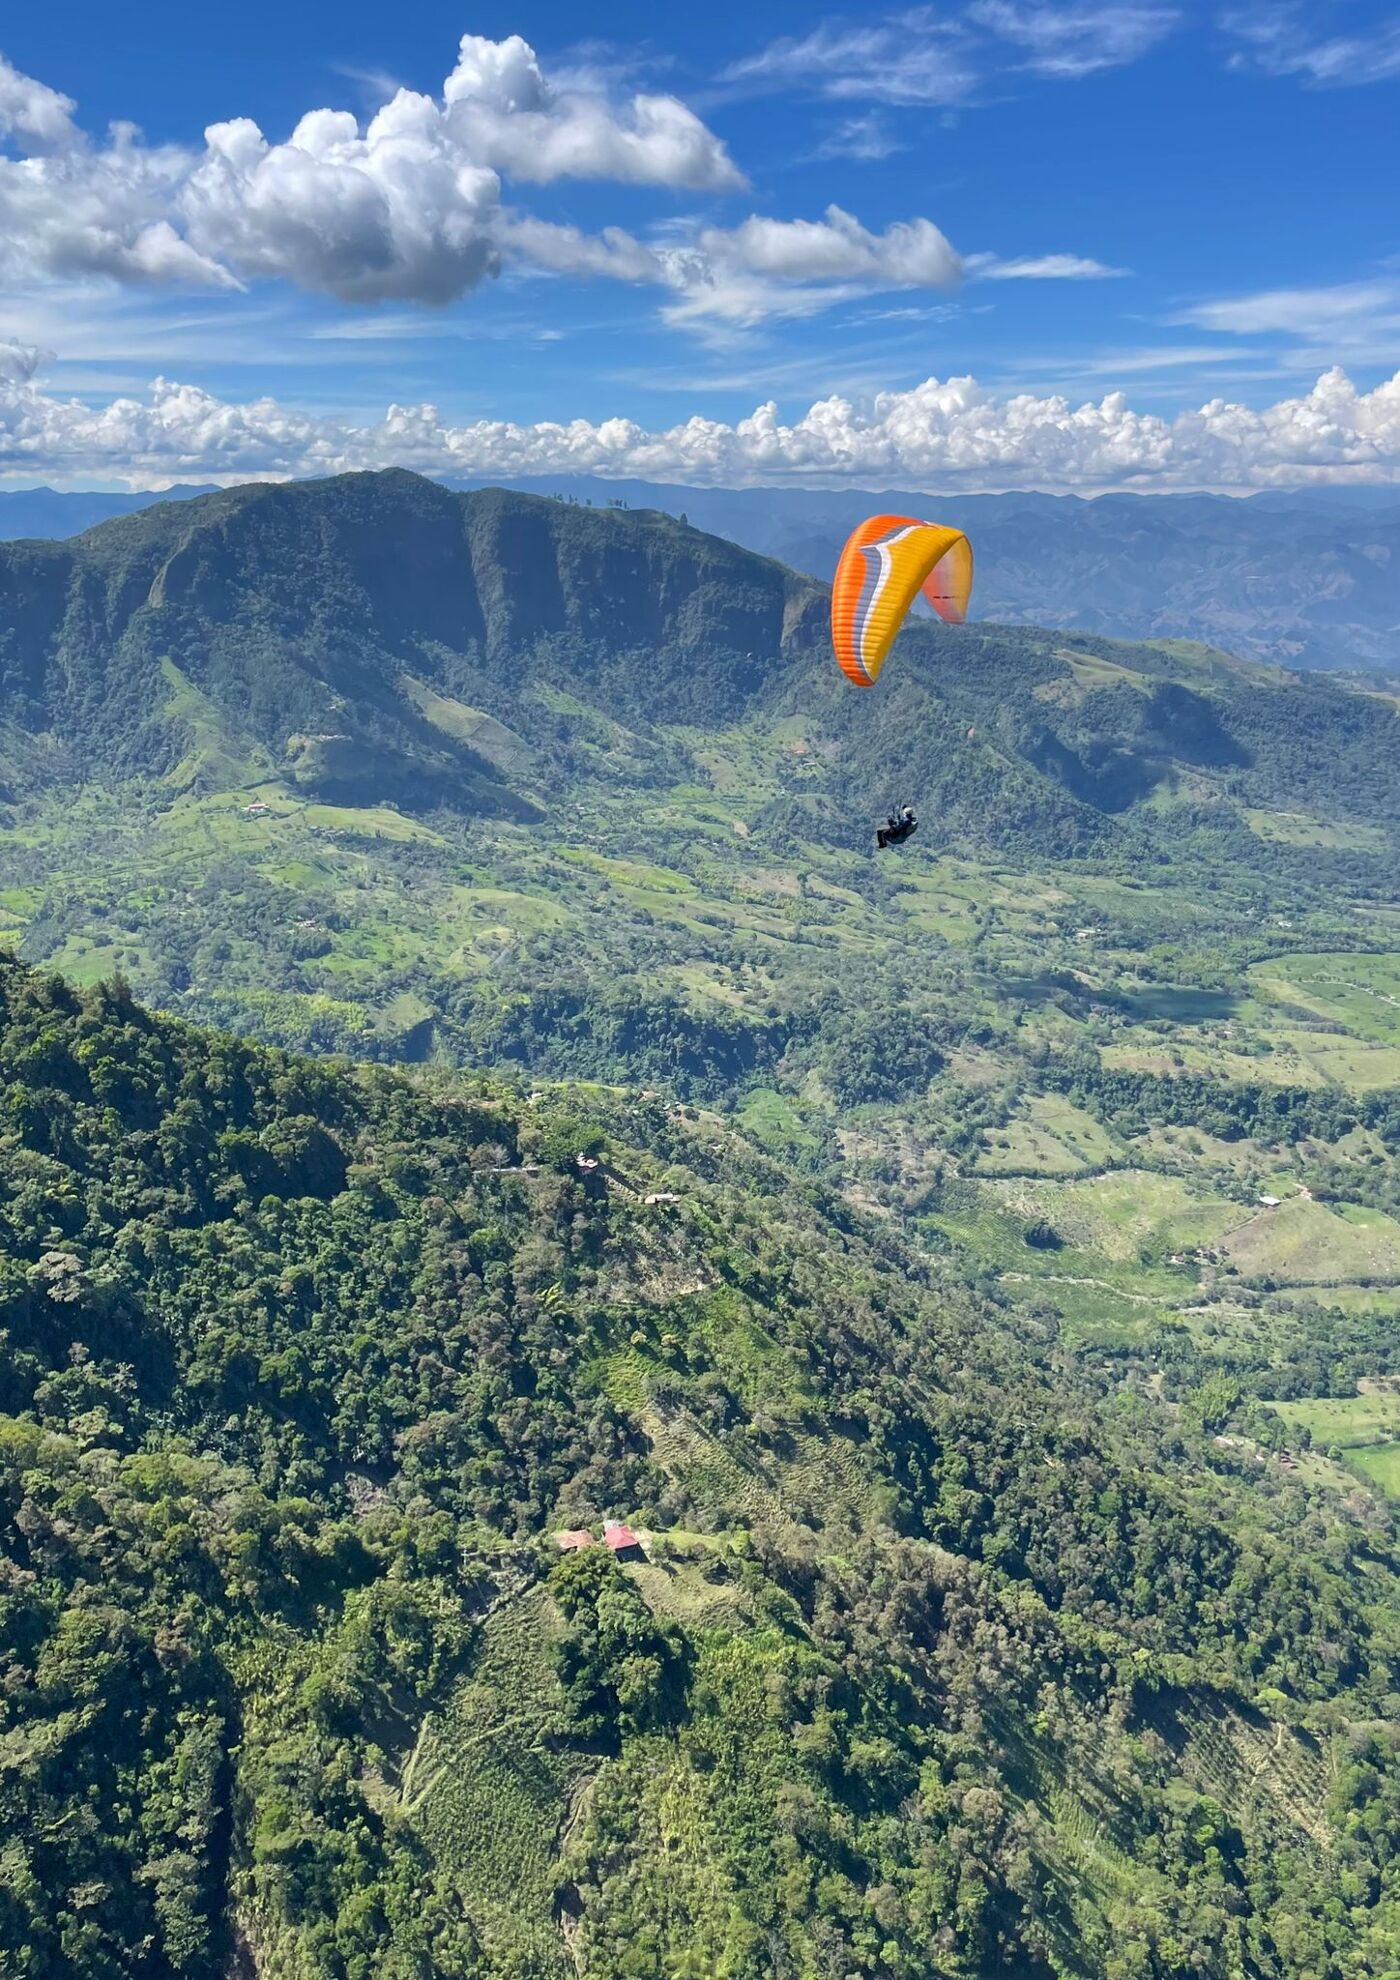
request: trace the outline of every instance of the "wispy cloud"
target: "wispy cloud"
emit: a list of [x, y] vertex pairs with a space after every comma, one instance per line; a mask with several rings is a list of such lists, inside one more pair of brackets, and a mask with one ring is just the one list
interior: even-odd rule
[[1257, 4], [1231, 8], [1222, 16], [1221, 25], [1236, 44], [1230, 57], [1232, 66], [1256, 70], [1273, 77], [1297, 77], [1306, 85], [1319, 88], [1360, 86], [1400, 78], [1400, 13], [1382, 19], [1360, 32], [1326, 33], [1326, 6], [1287, 4]]
[[1067, 280], [1072, 281], [1118, 279], [1126, 277], [1130, 271], [1108, 265], [1096, 259], [1068, 253], [1052, 253], [1043, 255], [1004, 258], [991, 254], [976, 254], [965, 258], [964, 267], [968, 277], [984, 280]]
[[1042, 76], [1073, 81], [1104, 70], [1137, 62], [1177, 27], [1182, 16], [1176, 7], [1162, 4], [1092, 3], [1060, 7], [1027, 3], [1023, 0], [972, 0], [967, 17], [1022, 53], [1024, 66]]
[[950, 105], [965, 102], [978, 88], [981, 74], [972, 58], [972, 38], [955, 17], [936, 17], [932, 9], [914, 8], [871, 22], [823, 21], [803, 36], [781, 38], [726, 68], [722, 82], [755, 93], [805, 89], [823, 97], [905, 105]]
[[1281, 334], [1298, 337], [1344, 337], [1364, 327], [1368, 332], [1382, 322], [1389, 328], [1400, 329], [1400, 280], [1382, 279], [1329, 286], [1280, 288], [1227, 298], [1202, 301], [1180, 312], [1173, 321], [1245, 336]]
[[334, 74], [355, 85], [363, 109], [371, 113], [381, 105], [393, 98], [404, 85], [401, 79], [384, 69], [337, 62], [331, 65]]
[[721, 80], [732, 90], [752, 92], [797, 90], [836, 100], [854, 100], [898, 106], [957, 106], [970, 103], [1017, 72], [1055, 80], [1074, 80], [1139, 60], [1176, 28], [1182, 16], [1176, 7], [1147, 0], [1084, 0], [1065, 6], [1031, 4], [1031, 0], [972, 0], [960, 11], [917, 6], [862, 20], [835, 17], [820, 21], [804, 35], [782, 37], [728, 67]]
[[490, 320], [460, 315], [445, 317], [435, 314], [400, 312], [339, 317], [312, 325], [304, 334], [316, 344], [378, 344], [466, 342], [507, 343], [555, 342], [563, 340], [567, 333], [561, 329], [511, 317]]
[[[1076, 375], [1105, 377], [1142, 376], [1168, 371], [1226, 366], [1233, 368], [1251, 363], [1254, 355], [1241, 346], [1214, 344], [1176, 344], [1095, 352], [1070, 361]], [[1065, 368], [1065, 360], [1059, 359], [1061, 369]]]
[[896, 136], [887, 117], [873, 110], [839, 120], [810, 155], [816, 159], [846, 159], [858, 162], [878, 162], [908, 147]]

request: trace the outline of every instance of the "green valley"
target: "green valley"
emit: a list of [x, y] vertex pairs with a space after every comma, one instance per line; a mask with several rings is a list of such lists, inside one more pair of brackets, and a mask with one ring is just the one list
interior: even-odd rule
[[[9, 1718], [0, 1718], [0, 1943], [22, 1972], [313, 1980], [793, 1975], [1350, 1980], [1391, 1972], [1400, 1942], [1395, 1504], [1400, 1498], [1400, 727], [1389, 699], [1184, 643], [1137, 645], [1019, 627], [910, 625], [876, 695], [853, 693], [829, 661], [821, 586], [664, 516], [437, 488], [398, 472], [161, 504], [63, 544], [0, 545], [0, 987], [0, 1401], [9, 1549], [0, 1631]], [[921, 826], [899, 854], [875, 853], [874, 823], [908, 797]], [[632, 1521], [642, 1546], [614, 1561], [603, 1520]], [[595, 1544], [561, 1556], [551, 1535], [581, 1526]]]

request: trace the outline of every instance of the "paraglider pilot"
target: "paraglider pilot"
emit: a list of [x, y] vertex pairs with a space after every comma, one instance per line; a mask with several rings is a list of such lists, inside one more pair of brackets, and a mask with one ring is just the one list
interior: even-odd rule
[[896, 812], [889, 814], [886, 827], [877, 830], [877, 844], [880, 849], [903, 843], [917, 828], [917, 820], [912, 806], [905, 804]]

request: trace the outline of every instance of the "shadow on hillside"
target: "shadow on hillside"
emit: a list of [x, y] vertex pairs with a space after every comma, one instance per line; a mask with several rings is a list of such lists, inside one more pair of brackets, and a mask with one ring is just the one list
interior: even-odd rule
[[1165, 984], [1148, 986], [1132, 992], [1105, 993], [1105, 1000], [1135, 1023], [1165, 1020], [1183, 1024], [1198, 1025], [1232, 1018], [1238, 1013], [1239, 1001], [1234, 992], [1187, 986]]

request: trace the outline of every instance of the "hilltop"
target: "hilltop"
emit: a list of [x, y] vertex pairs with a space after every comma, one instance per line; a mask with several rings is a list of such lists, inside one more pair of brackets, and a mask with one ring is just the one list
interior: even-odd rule
[[[1395, 1745], [1387, 1666], [1398, 1588], [1393, 1532], [1275, 1465], [1261, 1470], [1213, 1436], [1209, 1390], [1171, 1417], [1074, 1365], [1037, 1311], [990, 1298], [824, 1187], [796, 1185], [719, 1121], [601, 1092], [539, 1090], [528, 1105], [494, 1085], [335, 1069], [150, 1016], [119, 983], [82, 993], [12, 966], [0, 970], [0, 1521], [4, 1521], [1, 1944], [13, 1970], [211, 1980], [220, 1973], [541, 1978], [675, 1972], [1097, 1976], [1378, 1974], [1395, 1947]], [[615, 1516], [639, 1529], [642, 1557], [622, 1565], [597, 1545], [561, 1564], [550, 1536]]]

